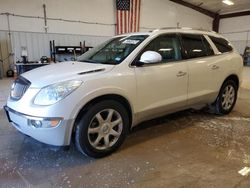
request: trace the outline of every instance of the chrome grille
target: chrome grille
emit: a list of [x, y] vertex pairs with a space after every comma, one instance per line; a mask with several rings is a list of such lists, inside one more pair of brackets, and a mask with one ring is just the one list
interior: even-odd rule
[[12, 100], [17, 100], [21, 99], [24, 94], [31, 84], [31, 82], [26, 79], [25, 78], [20, 76], [20, 77], [17, 78], [14, 82], [11, 87], [11, 91], [10, 96]]

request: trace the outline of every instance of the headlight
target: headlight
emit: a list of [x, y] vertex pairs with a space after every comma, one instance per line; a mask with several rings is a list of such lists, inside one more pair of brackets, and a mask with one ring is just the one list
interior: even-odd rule
[[70, 80], [72, 81], [68, 81], [62, 82], [47, 86], [41, 89], [37, 95], [36, 96], [34, 102], [34, 104], [39, 105], [51, 105], [63, 99], [71, 93], [76, 89], [82, 84], [82, 81], [74, 80]]

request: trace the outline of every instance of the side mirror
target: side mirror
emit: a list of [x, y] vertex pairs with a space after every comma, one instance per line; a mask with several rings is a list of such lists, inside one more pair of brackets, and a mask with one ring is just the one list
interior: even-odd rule
[[139, 61], [142, 63], [148, 64], [151, 63], [158, 63], [162, 61], [162, 57], [158, 52], [152, 51], [148, 51], [144, 52], [141, 56]]

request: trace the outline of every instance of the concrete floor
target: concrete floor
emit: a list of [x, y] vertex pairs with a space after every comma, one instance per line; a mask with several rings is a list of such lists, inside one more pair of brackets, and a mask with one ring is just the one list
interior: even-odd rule
[[[239, 96], [235, 109], [227, 116], [220, 117], [206, 113], [202, 111], [195, 112], [191, 111], [185, 111], [177, 113], [144, 123], [130, 134], [121, 148], [111, 156], [101, 159], [96, 160], [82, 156], [74, 147], [67, 151], [43, 144], [21, 134], [12, 127], [7, 121], [2, 109], [0, 109], [0, 187], [88, 187], [141, 187], [145, 188], [158, 187], [166, 187], [209, 188], [213, 187], [222, 188], [250, 188], [250, 177], [241, 175], [237, 172], [244, 167], [250, 167], [250, 68], [244, 68], [244, 81], [240, 89]], [[0, 80], [0, 105], [5, 102], [11, 80], [10, 79]]]

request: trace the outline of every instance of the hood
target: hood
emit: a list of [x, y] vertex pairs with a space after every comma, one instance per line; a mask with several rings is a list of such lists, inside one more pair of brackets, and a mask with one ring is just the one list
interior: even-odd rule
[[65, 62], [48, 65], [29, 71], [21, 75], [27, 79], [31, 82], [31, 87], [35, 88], [39, 88], [56, 83], [68, 80], [72, 80], [74, 79], [78, 80], [82, 80], [88, 76], [93, 75], [99, 74], [110, 71], [115, 65], [98, 64], [90, 63], [79, 62], [69, 61], [70, 62]]

